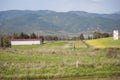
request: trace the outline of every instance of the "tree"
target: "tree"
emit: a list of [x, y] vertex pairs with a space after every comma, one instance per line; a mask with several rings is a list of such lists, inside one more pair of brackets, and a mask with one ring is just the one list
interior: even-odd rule
[[77, 37], [75, 36], [71, 38], [73, 39], [71, 40], [77, 40]]
[[53, 40], [57, 41], [58, 39], [58, 37], [57, 36], [53, 36]]
[[81, 32], [80, 37], [79, 35], [80, 40], [84, 40], [84, 36]]
[[0, 36], [0, 47], [3, 47], [3, 36]]
[[46, 37], [45, 35], [45, 40], [49, 40], [47, 41], [52, 40], [52, 36], [51, 35], [47, 35]]
[[23, 39], [24, 37], [24, 33], [22, 31], [19, 36], [19, 38]]
[[24, 34], [24, 39], [28, 39], [29, 37], [29, 35], [28, 34]]
[[19, 34], [19, 38], [24, 39], [28, 39], [29, 37], [29, 35], [22, 32]]
[[42, 36], [38, 37], [41, 39], [41, 43], [45, 42], [44, 41], [44, 37]]
[[94, 40], [95, 39], [100, 38], [110, 37], [110, 34], [108, 33], [94, 32], [93, 35]]
[[57, 41], [58, 39], [58, 37], [57, 36], [47, 35], [46, 37], [45, 35], [45, 40], [53, 40]]
[[15, 39], [18, 39], [19, 37], [17, 33], [14, 33], [12, 37]]
[[95, 32], [94, 31], [93, 36], [94, 39], [101, 38], [101, 33], [99, 32]]
[[5, 37], [3, 42], [3, 46], [4, 48], [9, 47], [11, 47], [11, 43], [9, 38], [7, 37]]
[[88, 40], [92, 39], [92, 36], [88, 35]]
[[105, 38], [105, 37], [109, 37], [111, 35], [108, 33], [102, 33], [102, 37]]
[[30, 38], [35, 39], [33, 38], [37, 38], [36, 34], [34, 32], [30, 34]]

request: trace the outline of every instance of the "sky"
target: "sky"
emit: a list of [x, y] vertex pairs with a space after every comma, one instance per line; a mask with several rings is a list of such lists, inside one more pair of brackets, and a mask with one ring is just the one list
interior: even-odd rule
[[51, 10], [59, 12], [75, 11], [84, 11], [92, 13], [98, 13], [103, 14], [103, 13], [107, 14], [105, 13], [110, 13], [119, 12], [120, 10], [120, 0], [0, 0], [0, 11], [13, 10]]

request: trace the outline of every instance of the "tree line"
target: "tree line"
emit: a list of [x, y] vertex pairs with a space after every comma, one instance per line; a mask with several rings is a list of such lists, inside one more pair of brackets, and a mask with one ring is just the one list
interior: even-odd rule
[[104, 32], [94, 32], [93, 35], [93, 39], [104, 38], [113, 36], [112, 35], [112, 34]]
[[11, 39], [41, 39], [41, 40], [43, 44], [44, 40], [51, 41], [53, 40], [56, 41], [60, 39], [56, 36], [52, 35], [41, 36], [43, 35], [37, 35], [37, 34], [33, 32], [29, 34], [22, 32], [20, 33], [14, 33], [11, 35], [8, 34], [4, 35], [0, 35], [0, 48], [4, 48], [11, 47]]
[[85, 35], [86, 34], [81, 33], [80, 35], [76, 37], [72, 37], [72, 40], [82, 40], [89, 39], [87, 40], [92, 39], [96, 39], [101, 38], [112, 37], [112, 34], [105, 32], [95, 32], [92, 34], [88, 34], [86, 38]]
[[11, 39], [31, 39], [40, 38], [43, 43], [44, 41], [45, 40], [50, 41], [65, 40], [79, 40], [92, 39], [96, 39], [100, 38], [111, 37], [112, 35], [112, 34], [100, 32], [95, 32], [94, 31], [93, 36], [88, 36], [88, 38], [85, 38], [83, 33], [82, 32], [79, 36], [75, 37], [77, 36], [68, 39], [64, 38], [66, 39], [62, 38], [58, 37], [59, 36], [51, 35], [45, 35], [47, 36], [38, 35], [33, 32], [29, 34], [27, 34], [22, 32], [20, 33], [14, 33], [11, 35], [0, 35], [0, 48], [12, 47], [11, 46]]
[[13, 39], [32, 39], [39, 38], [43, 40], [41, 41], [48, 40], [46, 41], [53, 40], [58, 40], [58, 37], [57, 36], [49, 35], [44, 36], [42, 35], [38, 35], [33, 32], [34, 33], [27, 34], [22, 32], [20, 33], [14, 33], [12, 36]]

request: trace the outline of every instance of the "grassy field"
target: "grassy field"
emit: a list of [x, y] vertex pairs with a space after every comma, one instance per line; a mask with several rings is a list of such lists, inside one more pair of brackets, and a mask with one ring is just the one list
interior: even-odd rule
[[26, 45], [20, 46], [12, 46], [12, 48], [17, 49], [26, 50], [37, 49], [41, 50], [44, 49], [48, 49], [46, 50], [51, 49], [59, 50], [62, 49], [62, 50], [66, 49], [64, 50], [68, 49], [72, 49], [74, 46], [74, 44], [76, 48], [86, 48], [86, 46], [80, 41], [48, 41], [43, 44], [41, 45], [36, 45], [28, 46], [30, 45], [26, 46], [28, 45], [24, 46]]
[[113, 38], [111, 37], [109, 38], [105, 38], [99, 39], [89, 40], [85, 41], [91, 46], [99, 48], [110, 48], [111, 47], [116, 48], [120, 48], [120, 37], [119, 40], [113, 40]]
[[[25, 80], [32, 79], [30, 80], [37, 79], [55, 79], [53, 80], [59, 79], [70, 78], [74, 80], [74, 78], [80, 78], [107, 77], [119, 77], [120, 75], [120, 53], [118, 53], [117, 57], [115, 58], [111, 58], [107, 56], [106, 55], [106, 49], [93, 50], [89, 49], [80, 41], [50, 41], [52, 42], [47, 42], [44, 44], [40, 45], [22, 46], [12, 46], [12, 48], [10, 49], [0, 50], [0, 78], [3, 79], [15, 79], [19, 80], [21, 79]], [[119, 48], [117, 51], [118, 52], [120, 52]]]

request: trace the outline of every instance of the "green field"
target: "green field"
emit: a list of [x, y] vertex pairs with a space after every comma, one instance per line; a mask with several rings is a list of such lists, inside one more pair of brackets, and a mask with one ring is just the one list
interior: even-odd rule
[[3, 50], [4, 49], [0, 49], [0, 78], [3, 79], [15, 79], [19, 80], [21, 79], [25, 80], [32, 79], [30, 80], [37, 79], [54, 79], [54, 80], [58, 79], [71, 78], [74, 80], [74, 78], [90, 78], [97, 77], [95, 78], [104, 77], [119, 77], [120, 75], [120, 51], [118, 48], [117, 51], [118, 53], [116, 58], [113, 58], [106, 56], [107, 49], [97, 49], [99, 50], [88, 49], [85, 44], [84, 44], [80, 41], [50, 41], [45, 43], [41, 45], [22, 46], [12, 46], [12, 48]]
[[111, 48], [109, 47], [114, 48], [120, 48], [120, 37], [119, 40], [113, 40], [113, 38], [111, 37], [109, 38], [104, 38], [100, 39], [88, 40], [86, 41], [90, 46], [100, 48]]
[[48, 41], [43, 44], [41, 45], [36, 45], [28, 46], [30, 45], [26, 46], [28, 45], [24, 46], [12, 46], [12, 48], [17, 49], [27, 50], [36, 49], [42, 50], [43, 49], [48, 49], [46, 50], [50, 49], [61, 50], [59, 49], [65, 50], [63, 49], [67, 50], [65, 49], [70, 49], [74, 47], [75, 44], [76, 48], [86, 48], [86, 46], [80, 41]]

